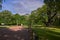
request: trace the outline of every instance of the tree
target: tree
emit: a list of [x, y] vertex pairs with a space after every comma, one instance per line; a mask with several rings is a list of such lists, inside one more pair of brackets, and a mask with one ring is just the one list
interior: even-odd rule
[[27, 23], [26, 16], [25, 15], [21, 15], [17, 13], [13, 15], [12, 20], [13, 18], [13, 23], [18, 25], [19, 24], [23, 24], [28, 25], [24, 23]]
[[13, 24], [18, 24], [16, 25], [20, 24], [20, 22], [21, 16], [17, 13], [15, 14], [14, 14], [12, 18], [13, 22]]
[[50, 26], [53, 18], [57, 15], [58, 11], [60, 11], [59, 7], [60, 9], [60, 0], [44, 0], [45, 5], [46, 3], [47, 8], [47, 12], [48, 18], [48, 22], [43, 22], [47, 25], [45, 26]]
[[[0, 25], [2, 23], [9, 24], [10, 20], [11, 22], [12, 13], [10, 11], [6, 10], [5, 10], [1, 12], [0, 13], [0, 17], [1, 21], [0, 19]], [[8, 20], [8, 21], [7, 22], [7, 20]]]
[[48, 18], [47, 19], [47, 15], [46, 12], [47, 14], [46, 5], [41, 6], [43, 7], [37, 9], [37, 10], [32, 11], [30, 16], [33, 21], [33, 23], [34, 25], [39, 24], [40, 25], [44, 25], [43, 21], [46, 22]]
[[60, 13], [59, 13], [54, 17], [55, 21], [54, 19], [53, 25], [59, 27], [60, 25]]
[[[57, 10], [57, 9], [55, 10], [55, 8], [49, 8], [47, 9], [47, 5], [46, 4], [44, 5], [40, 8], [37, 9], [38, 9], [31, 12], [31, 15], [30, 16], [32, 19], [33, 20], [33, 24], [37, 23], [35, 24], [46, 25], [46, 26], [51, 26], [52, 25], [53, 26], [54, 24], [58, 24], [60, 22], [58, 21], [58, 23], [56, 23], [57, 19], [56, 18], [58, 18], [58, 20], [59, 20], [60, 17], [58, 18], [58, 16], [60, 16], [60, 10]], [[57, 11], [56, 10], [57, 10]], [[57, 12], [57, 13], [56, 12]], [[56, 20], [56, 21], [55, 21]]]
[[5, 10], [1, 12], [0, 13], [0, 24], [3, 23], [5, 23], [7, 25], [16, 25], [21, 24], [28, 25], [28, 21], [26, 20], [27, 16], [25, 15], [21, 15], [17, 13], [16, 14], [12, 14], [10, 11], [6, 10]]

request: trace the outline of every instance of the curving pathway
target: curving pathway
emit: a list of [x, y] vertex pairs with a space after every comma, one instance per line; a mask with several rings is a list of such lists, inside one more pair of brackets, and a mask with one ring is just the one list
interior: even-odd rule
[[30, 38], [28, 30], [24, 28], [21, 26], [12, 26], [14, 27], [6, 28], [0, 28], [0, 40], [30, 40]]

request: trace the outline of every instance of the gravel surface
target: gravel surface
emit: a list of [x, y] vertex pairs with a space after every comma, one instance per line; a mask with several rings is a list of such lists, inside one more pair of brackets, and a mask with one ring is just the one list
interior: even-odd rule
[[[14, 29], [13, 27], [9, 28], [3, 28], [5, 27], [1, 28], [0, 29], [0, 40], [30, 40], [29, 32], [26, 30], [28, 29], [20, 28], [15, 29], [17, 28]], [[13, 30], [12, 31], [12, 29], [13, 29]], [[21, 30], [18, 30], [19, 29]], [[14, 30], [15, 30], [15, 31], [14, 32]]]

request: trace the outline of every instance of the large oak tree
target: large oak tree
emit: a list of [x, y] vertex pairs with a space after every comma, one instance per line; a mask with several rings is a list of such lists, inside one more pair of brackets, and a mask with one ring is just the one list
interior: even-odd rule
[[43, 22], [47, 25], [45, 26], [50, 26], [53, 21], [52, 20], [57, 14], [59, 10], [60, 12], [60, 0], [44, 0], [44, 2], [47, 7], [47, 12], [48, 18], [48, 22]]

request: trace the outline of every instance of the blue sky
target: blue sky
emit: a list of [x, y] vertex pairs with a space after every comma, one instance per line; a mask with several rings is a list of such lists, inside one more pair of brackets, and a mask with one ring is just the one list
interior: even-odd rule
[[2, 11], [3, 10], [8, 10], [12, 12], [13, 13], [17, 13], [22, 14], [22, 15], [27, 13], [31, 13], [31, 11], [35, 10], [40, 7], [44, 4], [43, 1], [44, 0], [5, 0], [7, 1], [3, 2], [2, 6], [3, 5]]

